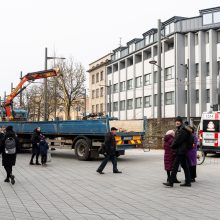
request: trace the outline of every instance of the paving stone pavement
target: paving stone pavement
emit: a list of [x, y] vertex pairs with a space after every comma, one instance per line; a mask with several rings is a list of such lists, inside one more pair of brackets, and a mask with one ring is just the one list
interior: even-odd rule
[[[178, 184], [173, 188], [166, 188], [161, 183], [166, 180], [166, 174], [163, 169], [163, 151], [153, 151], [145, 153], [139, 150], [134, 150], [127, 152], [127, 155], [118, 159], [118, 168], [123, 171], [123, 174], [112, 174], [112, 165], [109, 163], [105, 169], [106, 175], [99, 175], [95, 171], [102, 160], [90, 161], [77, 161], [71, 150], [57, 150], [52, 153], [52, 162], [46, 167], [29, 165], [30, 154], [19, 154], [17, 158], [17, 162], [14, 172], [17, 184], [13, 185], [3, 182], [5, 175], [4, 169], [0, 167], [0, 220], [14, 219], [19, 220], [34, 219], [43, 220], [50, 219], [54, 220], [71, 219], [92, 219], [96, 220], [103, 219], [144, 219], [148, 220], [159, 219], [165, 220], [172, 219], [179, 219], [188, 220], [197, 219], [201, 220], [206, 219], [220, 219], [220, 156], [209, 156], [203, 165], [198, 166], [198, 175], [197, 182], [190, 188], [180, 188]], [[178, 174], [178, 178], [183, 181], [184, 177], [182, 172]]]

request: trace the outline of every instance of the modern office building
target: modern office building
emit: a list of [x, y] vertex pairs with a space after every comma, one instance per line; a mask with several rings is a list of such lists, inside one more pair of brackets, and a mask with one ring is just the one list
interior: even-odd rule
[[105, 105], [106, 98], [105, 100], [106, 94], [106, 74], [106, 66], [109, 62], [111, 59], [111, 54], [108, 54], [103, 57], [89, 64], [89, 70], [86, 72], [89, 72], [89, 80], [90, 104], [90, 113], [106, 113], [106, 103]]
[[[218, 103], [217, 97], [219, 85], [220, 59], [220, 7], [201, 10], [199, 16], [187, 18], [181, 17], [173, 17], [162, 23], [161, 74], [162, 118], [172, 118], [178, 115], [187, 116], [187, 67], [189, 72], [190, 113], [191, 117], [200, 117], [203, 111], [207, 111], [214, 105]], [[141, 38], [136, 38], [128, 42], [126, 46], [115, 49], [111, 57], [111, 61], [106, 68], [107, 72], [106, 85], [111, 86], [109, 92], [106, 96], [107, 106], [108, 111], [112, 116], [117, 117], [122, 120], [135, 119], [140, 119], [146, 116], [149, 118], [157, 118], [157, 66], [148, 62], [153, 60], [157, 61], [157, 29], [153, 28], [144, 33]]]

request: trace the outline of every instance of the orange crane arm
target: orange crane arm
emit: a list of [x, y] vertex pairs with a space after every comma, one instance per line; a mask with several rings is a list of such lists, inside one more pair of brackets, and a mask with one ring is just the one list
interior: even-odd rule
[[15, 89], [13, 89], [10, 95], [8, 95], [4, 104], [4, 105], [6, 112], [6, 117], [10, 119], [8, 120], [12, 120], [13, 119], [13, 115], [11, 109], [12, 102], [15, 97], [22, 91], [27, 87], [21, 87], [28, 81], [33, 81], [37, 79], [41, 79], [46, 78], [58, 76], [60, 75], [59, 69], [49, 69], [51, 70], [46, 70], [42, 71], [29, 73], [24, 76], [21, 80], [19, 84], [17, 85]]

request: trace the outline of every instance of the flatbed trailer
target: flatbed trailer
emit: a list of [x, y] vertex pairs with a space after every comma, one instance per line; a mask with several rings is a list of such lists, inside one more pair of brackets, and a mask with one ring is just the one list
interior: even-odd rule
[[[19, 141], [22, 148], [31, 147], [31, 137], [35, 128], [40, 127], [42, 132], [46, 137], [46, 138], [53, 139], [59, 138], [67, 140], [71, 140], [72, 149], [75, 149], [75, 154], [79, 160], [87, 160], [91, 158], [97, 158], [99, 155], [98, 150], [101, 146], [104, 141], [105, 134], [110, 131], [110, 121], [108, 117], [104, 119], [86, 120], [53, 121], [41, 121], [37, 122], [21, 121], [10, 121], [8, 122], [4, 121], [0, 122], [0, 127], [4, 126], [5, 127], [12, 125], [14, 129], [18, 136]], [[123, 155], [127, 149], [132, 149], [138, 147], [143, 147], [143, 141], [145, 137], [147, 119], [146, 121], [146, 117], [144, 120], [139, 120], [143, 127], [141, 131], [123, 132], [117, 132], [115, 139], [117, 144], [117, 156]]]

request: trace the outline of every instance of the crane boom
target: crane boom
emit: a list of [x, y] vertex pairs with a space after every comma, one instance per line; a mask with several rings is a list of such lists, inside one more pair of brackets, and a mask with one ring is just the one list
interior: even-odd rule
[[58, 76], [61, 75], [59, 71], [59, 69], [50, 69], [48, 70], [33, 72], [29, 73], [24, 76], [16, 87], [16, 88], [11, 91], [11, 94], [6, 97], [6, 102], [5, 100], [4, 107], [6, 112], [6, 116], [9, 121], [10, 119], [10, 121], [14, 119], [12, 109], [12, 103], [14, 98], [22, 91], [27, 87], [21, 87], [27, 82], [31, 82], [37, 79], [41, 79]]

